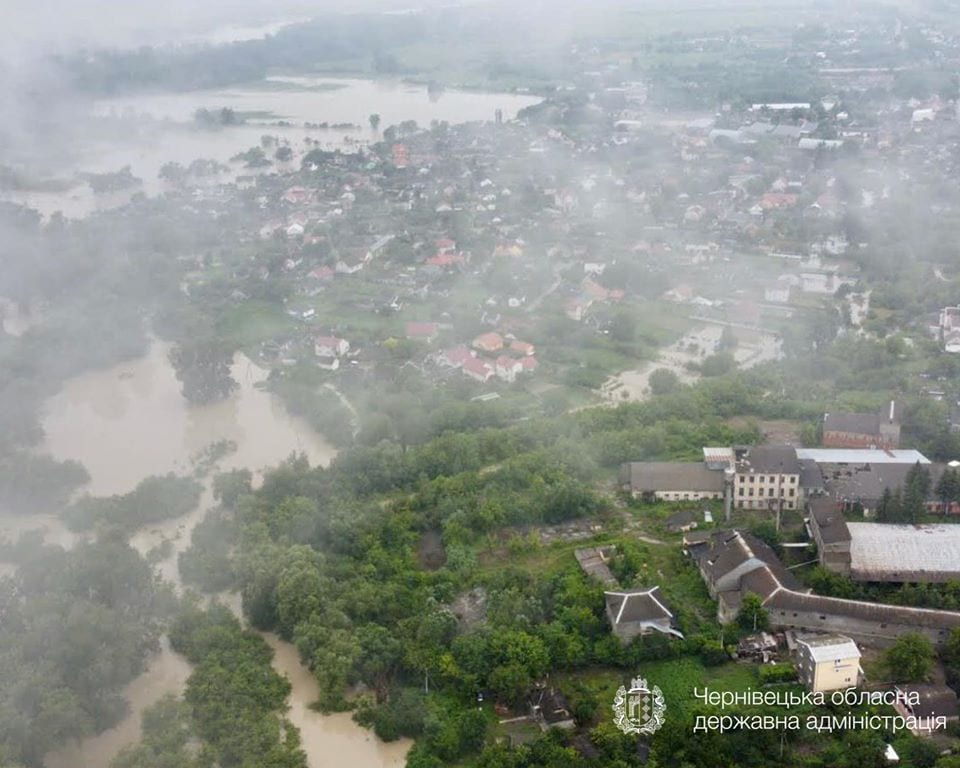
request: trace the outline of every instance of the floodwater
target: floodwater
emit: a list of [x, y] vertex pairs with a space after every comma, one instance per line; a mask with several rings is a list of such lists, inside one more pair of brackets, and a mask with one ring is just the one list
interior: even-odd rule
[[[4, 193], [8, 199], [34, 207], [47, 217], [58, 210], [71, 219], [125, 204], [137, 192], [158, 196], [168, 188], [159, 178], [160, 168], [169, 161], [186, 166], [198, 158], [228, 164], [232, 156], [259, 144], [264, 134], [281, 138], [294, 150], [294, 161], [254, 172], [238, 163], [230, 164], [231, 171], [213, 180], [223, 182], [254, 173], [290, 170], [299, 167], [299, 158], [315, 146], [352, 151], [380, 138], [368, 123], [372, 112], [381, 115], [381, 129], [410, 119], [425, 127], [434, 120], [454, 123], [494, 119], [498, 108], [506, 120], [514, 118], [519, 110], [541, 99], [526, 95], [449, 90], [431, 96], [426, 87], [396, 81], [287, 76], [275, 76], [246, 86], [178, 93], [163, 93], [106, 99], [94, 103], [93, 110], [99, 120], [74, 140], [74, 164], [58, 169], [60, 178], [69, 180], [77, 173], [115, 172], [127, 165], [143, 185], [107, 194], [94, 194], [86, 183], [78, 180], [65, 191], [21, 191]], [[194, 127], [193, 114], [200, 108], [218, 110], [226, 107], [247, 115], [245, 124], [212, 130]], [[306, 128], [303, 123], [352, 124], [353, 128], [339, 129]], [[290, 125], [278, 126], [277, 121], [286, 121]]]
[[145, 357], [109, 368], [82, 374], [68, 381], [60, 392], [47, 401], [42, 425], [46, 435], [44, 450], [59, 460], [74, 459], [84, 464], [92, 478], [86, 490], [98, 496], [130, 492], [143, 477], [171, 472], [186, 473], [191, 469], [191, 458], [217, 440], [232, 440], [238, 449], [218, 463], [222, 470], [244, 467], [256, 470], [275, 465], [295, 451], [305, 453], [313, 464], [328, 464], [337, 451], [301, 419], [290, 415], [279, 400], [256, 385], [266, 379], [267, 372], [239, 353], [231, 370], [240, 387], [227, 399], [210, 405], [192, 406], [181, 396], [180, 385], [167, 358], [169, 346], [155, 341]]
[[[192, 469], [190, 457], [220, 439], [235, 441], [237, 450], [218, 461], [218, 470], [243, 467], [257, 471], [277, 464], [295, 451], [304, 453], [312, 464], [329, 464], [337, 451], [301, 419], [291, 416], [274, 396], [257, 386], [268, 374], [241, 354], [236, 357], [231, 373], [241, 386], [225, 401], [205, 406], [191, 406], [181, 397], [179, 384], [167, 359], [168, 345], [155, 341], [145, 357], [105, 369], [86, 373], [67, 381], [60, 392], [47, 401], [43, 424], [46, 435], [43, 450], [60, 459], [75, 459], [85, 464], [92, 478], [87, 490], [97, 496], [129, 492], [143, 477], [172, 471], [183, 475]], [[355, 724], [348, 715], [323, 716], [307, 706], [317, 698], [317, 682], [300, 662], [295, 648], [272, 635], [264, 635], [277, 654], [273, 666], [292, 680], [289, 717], [300, 729], [310, 768], [323, 768], [348, 762], [355, 768], [391, 768], [402, 765], [409, 743], [381, 744], [372, 733]], [[170, 648], [165, 637], [158, 653], [148, 660], [148, 669], [128, 685], [125, 692], [131, 711], [115, 728], [47, 755], [46, 768], [105, 768], [123, 747], [138, 742], [142, 711], [168, 693], [182, 693], [191, 666]], [[208, 477], [199, 506], [183, 517], [158, 523], [135, 533], [130, 541], [143, 555], [166, 540], [172, 544], [170, 553], [156, 565], [163, 577], [180, 587], [176, 556], [189, 545], [190, 531], [213, 503]], [[54, 515], [30, 516], [0, 515], [0, 538], [16, 539], [24, 531], [43, 529], [46, 541], [68, 547], [83, 537], [70, 533]], [[239, 614], [239, 598], [235, 593], [216, 596]], [[0, 577], [11, 570], [7, 564], [0, 564]]]
[[399, 768], [405, 765], [406, 754], [412, 742], [401, 740], [387, 744], [381, 741], [370, 731], [359, 730], [349, 713], [322, 715], [308, 706], [318, 698], [319, 690], [315, 677], [301, 662], [295, 647], [271, 633], [264, 633], [265, 638], [274, 651], [273, 667], [291, 680], [292, 688], [287, 716], [300, 731], [303, 741], [302, 746], [307, 755], [310, 768], [341, 768], [347, 766], [362, 768], [373, 766], [380, 768]]
[[77, 745], [69, 745], [47, 755], [45, 759], [46, 768], [106, 768], [123, 746], [137, 743], [139, 739], [142, 712], [166, 694], [181, 694], [192, 669], [185, 659], [171, 650], [167, 637], [162, 637], [161, 650], [148, 661], [148, 670], [128, 684], [124, 694], [130, 706], [130, 714], [113, 728], [83, 741]]

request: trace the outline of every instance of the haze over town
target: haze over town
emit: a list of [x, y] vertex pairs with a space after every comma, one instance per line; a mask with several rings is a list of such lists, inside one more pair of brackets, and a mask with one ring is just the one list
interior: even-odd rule
[[954, 0], [899, 3], [739, 2], [280, 2], [135, 3], [8, 0], [0, 41], [0, 768], [504, 767], [757, 766], [955, 768], [960, 762], [960, 32]]

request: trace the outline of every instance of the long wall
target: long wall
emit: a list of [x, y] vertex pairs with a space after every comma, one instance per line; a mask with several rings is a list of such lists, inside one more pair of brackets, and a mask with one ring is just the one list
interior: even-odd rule
[[949, 635], [950, 629], [937, 629], [902, 623], [880, 623], [834, 614], [820, 614], [807, 611], [798, 611], [776, 608], [767, 608], [768, 614], [772, 626], [779, 629], [798, 629], [841, 634], [868, 645], [884, 647], [892, 645], [899, 636], [911, 632], [918, 632], [926, 636], [935, 645], [942, 645]]

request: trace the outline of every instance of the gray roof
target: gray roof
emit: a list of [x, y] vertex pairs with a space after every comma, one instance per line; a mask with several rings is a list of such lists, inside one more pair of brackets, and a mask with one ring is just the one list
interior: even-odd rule
[[800, 465], [795, 447], [789, 446], [775, 446], [761, 445], [738, 450], [737, 472], [775, 473], [780, 474], [800, 474]]
[[915, 464], [901, 464], [885, 463], [850, 466], [842, 468], [829, 468], [824, 472], [826, 487], [832, 496], [839, 500], [854, 502], [858, 501], [873, 502], [881, 498], [885, 490], [893, 490], [903, 485], [909, 472]]
[[851, 540], [850, 532], [843, 515], [838, 508], [836, 500], [829, 498], [820, 498], [811, 501], [809, 505], [812, 520], [819, 531], [821, 540], [825, 544], [833, 544]]
[[818, 464], [812, 460], [806, 459], [800, 459], [800, 465], [801, 469], [800, 474], [800, 486], [805, 490], [814, 490], [824, 488], [824, 476]]
[[658, 586], [642, 590], [636, 590], [620, 592], [606, 592], [605, 595], [608, 612], [612, 624], [669, 620], [674, 616], [668, 609]]
[[824, 432], [835, 431], [874, 436], [878, 436], [883, 419], [880, 414], [839, 412], [837, 413], [827, 413], [824, 418], [823, 428]]
[[607, 563], [614, 553], [615, 546], [601, 548], [593, 547], [576, 549], [574, 554], [583, 571], [590, 576], [607, 585], [616, 585], [618, 582], [611, 572]]
[[800, 459], [811, 459], [821, 464], [853, 464], [870, 465], [883, 463], [892, 464], [913, 464], [917, 462], [924, 464], [930, 464], [929, 460], [919, 451], [911, 449], [882, 449], [860, 448], [851, 449], [833, 448], [799, 448], [795, 450]]
[[799, 588], [800, 586], [795, 577], [784, 567], [774, 551], [765, 543], [748, 532], [730, 531], [726, 538], [715, 538], [709, 552], [703, 556], [703, 569], [710, 579], [714, 583], [744, 563], [754, 558], [765, 564], [777, 578], [780, 584], [789, 588]]
[[956, 719], [960, 714], [960, 709], [956, 693], [949, 686], [933, 684], [897, 684], [896, 689], [906, 694], [916, 692], [919, 697], [919, 703], [910, 708], [915, 717], [928, 717], [943, 716], [949, 719]]
[[786, 611], [799, 611], [824, 614], [842, 618], [846, 617], [877, 623], [892, 623], [904, 625], [937, 629], [949, 629], [960, 626], [960, 613], [940, 610], [934, 610], [842, 599], [802, 593], [787, 589], [781, 589], [772, 595], [764, 605]]
[[898, 525], [879, 523], [852, 522], [847, 524], [851, 538], [851, 575], [856, 579], [869, 581], [944, 582], [960, 578], [960, 526], [950, 524], [934, 525]]
[[724, 477], [723, 472], [708, 469], [703, 462], [635, 462], [625, 465], [624, 481], [630, 484], [632, 490], [642, 492], [692, 491], [704, 492], [722, 492], [724, 487]]

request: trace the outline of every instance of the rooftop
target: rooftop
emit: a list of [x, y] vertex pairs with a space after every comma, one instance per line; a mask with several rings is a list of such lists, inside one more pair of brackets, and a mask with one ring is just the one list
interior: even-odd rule
[[855, 579], [870, 581], [944, 581], [960, 577], [960, 525], [945, 524], [916, 526], [875, 523], [849, 522], [847, 526], [851, 537], [851, 572]]
[[860, 658], [861, 654], [855, 642], [846, 636], [838, 635], [819, 636], [818, 635], [798, 637], [798, 643], [807, 647], [813, 660], [817, 662], [828, 662], [843, 659]]
[[797, 448], [796, 453], [799, 459], [810, 459], [820, 464], [878, 464], [885, 463], [914, 464], [918, 462], [922, 464], [930, 464], [929, 460], [919, 451], [908, 449], [887, 450], [883, 449], [840, 449], [818, 448]]
[[625, 482], [629, 482], [633, 490], [653, 492], [660, 491], [689, 491], [722, 492], [724, 487], [724, 477], [722, 472], [711, 470], [701, 462], [635, 462], [625, 465]]

